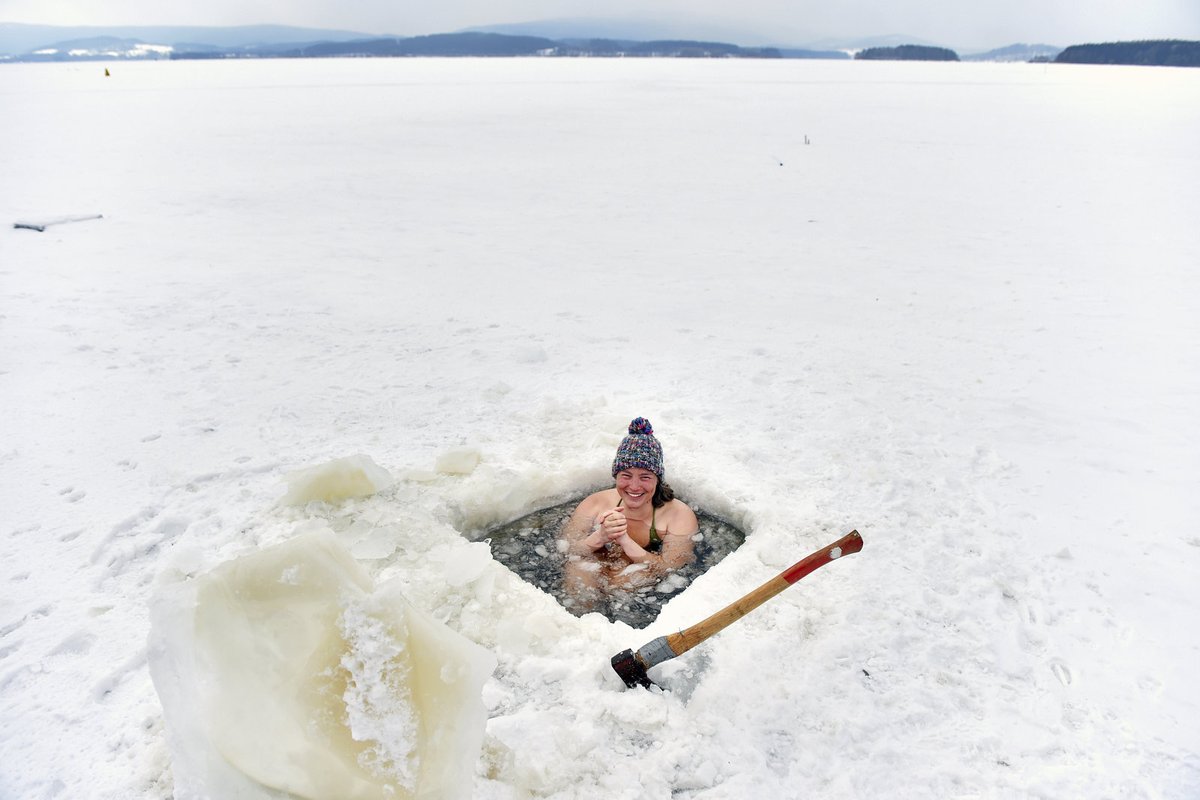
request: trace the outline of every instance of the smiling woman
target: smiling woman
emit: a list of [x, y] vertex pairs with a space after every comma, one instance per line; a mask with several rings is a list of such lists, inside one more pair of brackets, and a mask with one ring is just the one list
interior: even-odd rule
[[657, 579], [667, 572], [685, 566], [693, 559], [694, 537], [699, 528], [696, 514], [676, 497], [664, 478], [662, 449], [648, 420], [640, 417], [633, 420], [617, 451], [612, 467], [615, 486], [592, 494], [578, 505], [564, 529], [563, 538], [568, 544], [568, 560], [564, 577], [568, 591], [584, 601], [610, 587], [632, 587]]

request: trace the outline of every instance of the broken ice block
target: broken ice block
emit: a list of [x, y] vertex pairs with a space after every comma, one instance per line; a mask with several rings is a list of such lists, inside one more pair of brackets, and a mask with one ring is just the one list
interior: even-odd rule
[[281, 502], [286, 505], [302, 506], [313, 501], [332, 503], [351, 498], [368, 496], [389, 487], [393, 482], [390, 474], [366, 455], [356, 455], [294, 472], [287, 476], [288, 491]]
[[160, 592], [152, 611], [150, 668], [163, 708], [172, 757], [176, 798], [277, 798], [279, 790], [300, 798], [354, 800], [469, 796], [486, 718], [480, 690], [496, 664], [492, 654], [412, 607], [394, 587], [375, 588], [369, 576], [328, 531], [304, 534], [286, 543], [228, 562], [193, 580], [175, 584]]

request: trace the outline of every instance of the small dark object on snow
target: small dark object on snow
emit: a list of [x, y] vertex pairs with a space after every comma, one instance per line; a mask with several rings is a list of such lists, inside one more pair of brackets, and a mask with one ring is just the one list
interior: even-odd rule
[[49, 226], [84, 221], [102, 219], [104, 215], [98, 214], [89, 215], [73, 216], [57, 218], [37, 222], [21, 221], [15, 222], [13, 226], [16, 229], [27, 229], [42, 232]]

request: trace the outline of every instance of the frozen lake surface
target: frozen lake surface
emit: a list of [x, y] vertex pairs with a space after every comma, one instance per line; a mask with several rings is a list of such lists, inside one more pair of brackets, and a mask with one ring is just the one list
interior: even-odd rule
[[[487, 720], [470, 792], [475, 798], [1006, 797], [1193, 798], [1200, 794], [1200, 629], [1189, 621], [1200, 596], [1200, 313], [1200, 70], [1050, 65], [777, 61], [400, 59], [115, 64], [0, 66], [0, 626], [0, 797], [169, 799], [176, 785], [162, 706], [147, 669], [150, 608], [157, 591], [299, 534], [332, 532], [379, 585], [398, 587], [415, 609], [492, 653], [498, 665], [481, 689]], [[464, 537], [601, 485], [625, 425], [636, 415], [652, 419], [677, 493], [751, 533], [741, 547], [676, 595], [643, 632], [594, 614], [576, 618]], [[865, 550], [815, 573], [701, 646], [652, 673], [667, 692], [626, 691], [608, 665], [612, 654], [693, 624], [854, 527]], [[280, 505], [287, 472], [364, 452], [397, 478], [385, 492], [336, 504]], [[440, 457], [465, 447], [479, 454], [478, 467], [458, 474], [434, 469]], [[103, 218], [29, 231], [12, 223], [103, 214]]]

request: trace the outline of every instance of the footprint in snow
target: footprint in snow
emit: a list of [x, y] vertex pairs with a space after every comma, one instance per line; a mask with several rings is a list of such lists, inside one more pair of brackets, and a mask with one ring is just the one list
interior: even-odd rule
[[1060, 659], [1055, 659], [1050, 662], [1050, 669], [1058, 681], [1064, 686], [1070, 686], [1073, 681], [1073, 675], [1071, 669]]
[[50, 651], [50, 655], [86, 655], [92, 648], [96, 641], [96, 636], [83, 631], [79, 631], [67, 637]]
[[55, 605], [49, 604], [37, 608], [31, 611], [23, 617], [11, 623], [0, 625], [0, 640], [24, 626], [27, 622], [45, 617], [54, 611]]
[[1012, 598], [1017, 604], [1017, 615], [1018, 636], [1022, 646], [1026, 651], [1035, 652], [1042, 652], [1049, 643], [1048, 633], [1045, 627], [1043, 609], [1036, 603]]
[[1151, 676], [1145, 675], [1138, 678], [1137, 683], [1138, 687], [1144, 692], [1153, 696], [1157, 696], [1161, 694], [1163, 687], [1162, 682]]

